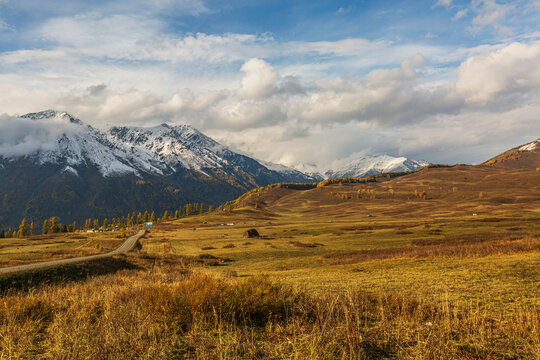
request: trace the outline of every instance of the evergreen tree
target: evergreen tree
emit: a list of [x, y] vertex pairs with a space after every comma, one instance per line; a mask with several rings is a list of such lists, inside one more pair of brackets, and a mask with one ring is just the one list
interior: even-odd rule
[[31, 222], [30, 227], [30, 235], [35, 235], [35, 226], [34, 222]]
[[156, 222], [157, 221], [157, 217], [154, 211], [153, 210], [150, 218], [150, 219], [152, 222]]
[[95, 219], [94, 222], [93, 226], [94, 230], [98, 230], [99, 228], [99, 219]]
[[199, 213], [202, 214], [204, 213], [204, 206], [202, 202], [200, 205]]
[[169, 214], [168, 210], [165, 210], [163, 216], [162, 215], [162, 220], [167, 220], [169, 218]]
[[102, 226], [104, 229], [108, 229], [109, 225], [108, 220], [106, 217], [103, 221]]
[[175, 219], [178, 219], [180, 215], [179, 214], [179, 210], [176, 210], [175, 213], [175, 217], [174, 215]]
[[145, 212], [142, 218], [143, 223], [148, 222], [150, 219], [148, 212], [149, 211], [145, 211]]
[[43, 225], [42, 230], [42, 234], [48, 234], [49, 230], [49, 223], [47, 219], [45, 219]]

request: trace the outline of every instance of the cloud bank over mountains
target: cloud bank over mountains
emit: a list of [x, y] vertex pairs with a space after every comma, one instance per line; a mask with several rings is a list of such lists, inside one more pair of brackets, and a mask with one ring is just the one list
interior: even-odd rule
[[0, 115], [0, 155], [7, 157], [16, 157], [30, 154], [39, 151], [49, 151], [56, 148], [58, 140], [62, 134], [69, 135], [80, 131], [80, 126], [65, 121], [59, 118], [52, 118], [47, 121], [37, 121], [26, 118], [16, 118], [6, 115]]
[[[19, 28], [6, 22], [0, 4], [0, 17], [13, 30], [0, 30], [1, 36], [19, 39], [28, 46], [0, 50], [0, 113], [6, 113], [0, 119], [0, 151], [23, 152], [37, 143], [47, 146], [48, 137], [40, 138], [34, 124], [21, 120], [13, 121], [14, 115], [51, 108], [67, 111], [96, 127], [104, 128], [115, 125], [155, 125], [163, 122], [191, 124], [224, 144], [266, 160], [291, 165], [312, 162], [326, 162], [358, 152], [378, 154], [402, 155], [434, 162], [479, 162], [515, 144], [538, 137], [540, 125], [540, 32], [533, 28], [521, 29], [512, 21], [518, 12], [534, 13], [533, 2], [516, 5], [493, 1], [474, 1], [464, 4], [446, 0], [432, 3], [429, 11], [447, 13], [449, 24], [466, 23], [473, 38], [483, 31], [492, 31], [490, 39], [462, 47], [438, 36], [427, 39], [424, 34], [437, 32], [433, 29], [422, 29], [422, 37], [397, 40], [394, 36], [368, 39], [346, 33], [334, 40], [302, 40], [285, 38], [269, 33], [183, 33], [171, 29], [163, 12], [177, 11], [192, 17], [210, 16], [215, 10], [209, 2], [156, 0], [145, 4], [153, 11], [128, 11], [120, 0], [90, 10], [76, 2], [80, 8], [73, 14], [54, 14], [32, 25]], [[349, 17], [352, 11], [341, 12], [336, 8], [336, 15]], [[37, 3], [25, 0], [31, 8]]]

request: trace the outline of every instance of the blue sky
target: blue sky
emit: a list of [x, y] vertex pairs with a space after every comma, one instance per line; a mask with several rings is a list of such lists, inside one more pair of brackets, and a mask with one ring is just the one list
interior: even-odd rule
[[98, 127], [122, 124], [190, 123], [229, 146], [263, 159], [297, 167], [304, 163], [323, 163], [360, 154], [385, 154], [423, 159], [433, 162], [479, 162], [505, 149], [540, 137], [540, 29], [540, 1], [465, 0], [399, 1], [276, 1], [134, 0], [130, 1], [0, 0], [0, 92], [0, 112], [10, 116], [51, 108], [65, 110]]

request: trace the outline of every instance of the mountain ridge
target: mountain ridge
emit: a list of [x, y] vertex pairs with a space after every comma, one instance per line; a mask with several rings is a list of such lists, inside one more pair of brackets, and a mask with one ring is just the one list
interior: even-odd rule
[[[285, 173], [270, 170], [255, 160], [231, 151], [189, 126], [172, 127], [167, 125], [143, 130], [139, 128], [124, 129], [118, 128], [111, 133], [96, 129], [65, 112], [47, 111], [22, 115], [31, 132], [20, 135], [20, 139], [12, 139], [14, 145], [1, 147], [9, 153], [3, 153], [0, 158], [0, 227], [17, 226], [23, 217], [38, 223], [52, 216], [59, 216], [65, 224], [90, 218], [118, 217], [134, 211], [154, 210], [159, 213], [193, 202], [218, 205], [240, 195], [253, 187], [279, 182], [297, 182], [312, 181], [314, 179], [296, 171]], [[119, 137], [133, 135], [131, 145], [118, 141]]]
[[322, 180], [340, 178], [359, 178], [381, 173], [409, 171], [415, 170], [430, 164], [422, 160], [415, 160], [404, 157], [395, 157], [387, 155], [379, 155], [373, 156], [355, 153], [343, 159], [336, 160], [329, 164], [324, 166], [318, 166], [314, 164], [299, 164], [296, 168], [304, 173]]
[[[105, 131], [97, 129], [66, 112], [48, 110], [19, 116], [31, 129], [29, 134], [19, 134], [12, 145], [0, 147], [8, 153], [0, 154], [0, 227], [16, 226], [22, 218], [37, 222], [52, 216], [59, 216], [65, 224], [91, 217], [118, 217], [134, 211], [154, 210], [160, 212], [177, 208], [183, 204], [197, 202], [209, 205], [219, 205], [235, 198], [255, 187], [284, 182], [317, 182], [325, 177], [320, 174], [306, 174], [296, 169], [255, 159], [235, 152], [217, 142], [191, 126], [162, 124], [151, 127], [114, 126]], [[356, 177], [363, 176], [362, 169], [349, 167], [348, 172], [333, 171], [331, 176]], [[406, 159], [386, 156], [386, 160], [402, 166]], [[360, 167], [374, 158], [364, 157], [364, 163], [351, 163]], [[375, 174], [377, 170], [372, 167], [368, 170]], [[411, 170], [405, 168], [392, 171]]]

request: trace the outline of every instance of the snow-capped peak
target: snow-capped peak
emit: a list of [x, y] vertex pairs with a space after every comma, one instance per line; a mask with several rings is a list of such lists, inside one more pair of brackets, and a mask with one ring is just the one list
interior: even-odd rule
[[173, 169], [178, 165], [204, 173], [203, 168], [218, 168], [228, 163], [221, 155], [228, 150], [212, 139], [208, 137], [189, 125], [170, 126], [166, 124], [162, 124], [158, 126], [148, 128], [134, 127], [114, 127], [109, 130], [110, 137], [128, 147], [130, 152], [137, 153], [149, 153], [156, 157], [156, 160], [162, 161]]
[[21, 118], [25, 118], [35, 120], [42, 120], [46, 119], [48, 120], [55, 119], [61, 121], [72, 123], [72, 124], [83, 125], [83, 122], [66, 112], [62, 112], [50, 109], [44, 111], [33, 113], [29, 113], [21, 116]]
[[354, 153], [347, 157], [334, 161], [328, 164], [321, 165], [315, 164], [300, 164], [294, 167], [302, 172], [316, 176], [317, 174], [321, 177], [326, 179], [331, 178], [356, 178], [363, 177], [379, 173], [395, 172], [402, 171], [410, 171], [429, 164], [428, 162], [409, 159], [405, 157], [395, 157], [387, 155], [371, 156], [358, 153]]
[[[53, 110], [47, 110], [41, 112], [31, 113], [21, 116], [18, 121], [29, 130], [26, 135], [14, 139], [13, 148], [20, 148], [19, 152], [4, 153], [0, 155], [11, 158], [24, 156], [40, 164], [54, 163], [64, 165], [66, 169], [80, 165], [97, 167], [104, 177], [129, 173], [139, 174], [139, 170], [126, 160], [126, 154], [122, 147], [112, 142], [105, 134], [67, 113]], [[37, 145], [32, 146], [32, 142]]]

